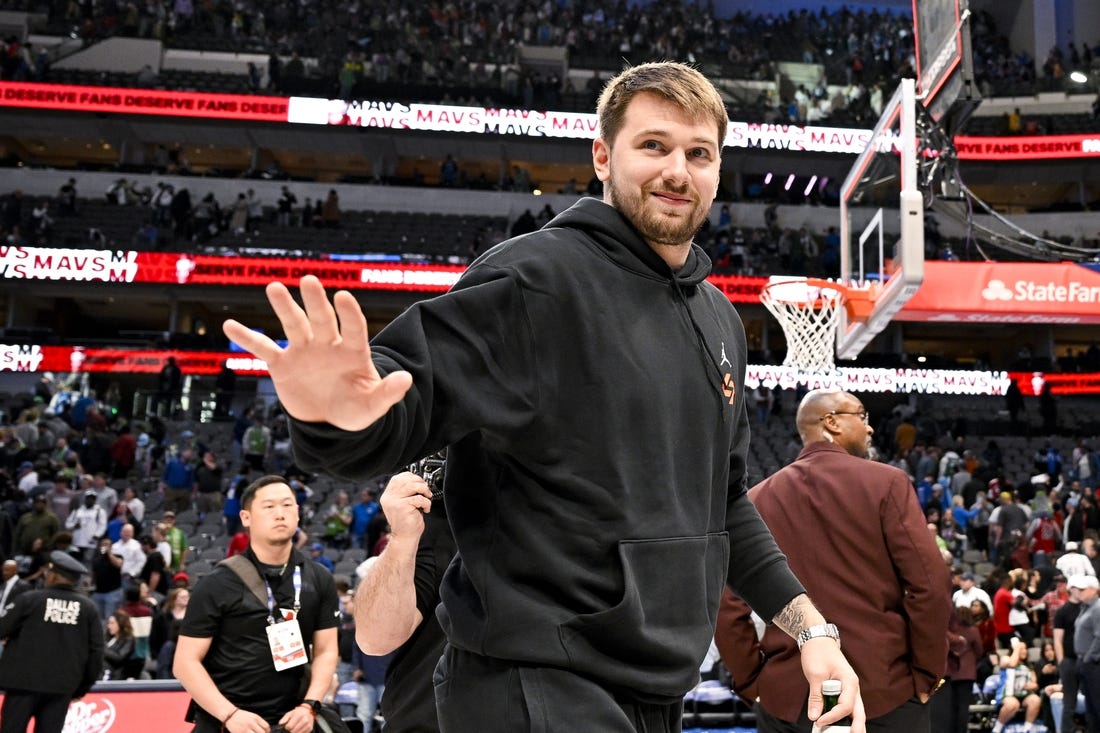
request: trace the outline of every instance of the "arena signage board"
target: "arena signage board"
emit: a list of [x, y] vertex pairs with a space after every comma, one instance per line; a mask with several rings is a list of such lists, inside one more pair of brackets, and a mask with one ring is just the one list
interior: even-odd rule
[[128, 88], [13, 82], [0, 83], [0, 106], [105, 113], [115, 113], [208, 118], [252, 121], [287, 122], [287, 98], [261, 96]]
[[[1010, 382], [1016, 381], [1025, 395], [1035, 395], [1048, 380], [1055, 394], [1100, 394], [1100, 374], [1069, 374], [938, 369], [903, 369], [843, 367], [822, 371], [813, 371], [775, 365], [748, 364], [745, 386], [752, 390], [759, 385], [792, 389], [800, 385], [811, 389], [831, 388], [863, 393], [913, 393], [967, 395], [1003, 395]], [[228, 352], [0, 344], [0, 372], [108, 373], [157, 374], [172, 356], [183, 373], [195, 376], [215, 376], [224, 364], [241, 376], [268, 377], [266, 362], [240, 350]]]
[[316, 275], [327, 286], [351, 289], [444, 292], [454, 284], [465, 268], [461, 266], [404, 264], [337, 260], [307, 260], [295, 257], [241, 257], [199, 254], [0, 246], [0, 279], [134, 283], [157, 283], [185, 285], [264, 286], [273, 280], [294, 281], [307, 274]]
[[[458, 265], [429, 265], [283, 257], [251, 257], [161, 252], [116, 251], [0, 246], [0, 279], [124, 283], [155, 283], [184, 286], [262, 287], [275, 280], [292, 284], [307, 273], [318, 277], [327, 288], [443, 293], [456, 283], [466, 267]], [[1076, 324], [1100, 323], [1100, 270], [1071, 263], [1015, 263], [927, 261], [925, 284], [896, 316], [896, 320], [986, 323]], [[713, 274], [707, 279], [734, 303], [757, 304], [767, 277]]]
[[955, 136], [954, 141], [959, 159], [966, 160], [997, 161], [1021, 161], [1089, 157], [1100, 157], [1100, 133], [1083, 134], [997, 137]]
[[965, 323], [1091, 324], [1100, 322], [1100, 273], [1091, 268], [1071, 263], [1053, 263], [955, 262], [929, 261], [925, 263], [926, 273], [925, 283], [896, 316], [896, 320]]
[[[60, 110], [64, 111], [151, 115], [391, 129], [570, 139], [592, 139], [598, 132], [595, 114], [558, 111], [510, 109], [396, 102], [383, 100], [350, 100], [227, 94], [18, 82], [0, 82], [0, 107]], [[864, 150], [873, 132], [869, 129], [730, 121], [725, 146], [734, 148], [857, 155]], [[955, 137], [959, 159], [1000, 161], [1053, 159], [1100, 156], [1100, 134], [999, 137]]]
[[[145, 689], [151, 684], [128, 680], [123, 683], [99, 683], [82, 699], [72, 701], [69, 706], [62, 733], [145, 733], [153, 728], [160, 733], [185, 733], [194, 727], [192, 723], [187, 723], [184, 719], [190, 697], [176, 682], [171, 690], [159, 689]], [[133, 690], [124, 689], [120, 684], [133, 685]]]

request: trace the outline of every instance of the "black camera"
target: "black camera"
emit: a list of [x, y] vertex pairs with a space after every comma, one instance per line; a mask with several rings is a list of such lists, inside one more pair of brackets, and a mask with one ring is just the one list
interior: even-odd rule
[[427, 484], [432, 493], [431, 500], [436, 501], [443, 497], [446, 462], [446, 454], [444, 450], [425, 457], [409, 465], [407, 470], [420, 476]]

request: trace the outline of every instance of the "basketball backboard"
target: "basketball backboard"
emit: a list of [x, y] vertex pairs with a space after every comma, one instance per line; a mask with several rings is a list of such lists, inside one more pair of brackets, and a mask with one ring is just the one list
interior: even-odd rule
[[918, 290], [924, 278], [924, 201], [917, 182], [916, 84], [913, 79], [904, 79], [888, 102], [864, 150], [856, 160], [840, 190], [841, 283], [872, 289], [874, 306], [866, 320], [851, 318], [842, 308], [837, 334], [837, 358], [854, 359]]
[[968, 5], [969, 0], [912, 0], [918, 100], [928, 112], [932, 120], [943, 128], [948, 136], [956, 134], [981, 99], [974, 80]]

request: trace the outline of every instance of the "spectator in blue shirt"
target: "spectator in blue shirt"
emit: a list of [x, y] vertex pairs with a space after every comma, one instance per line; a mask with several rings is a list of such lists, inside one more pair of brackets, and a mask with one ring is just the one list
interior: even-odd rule
[[310, 547], [310, 557], [316, 562], [324, 567], [332, 573], [334, 570], [334, 566], [331, 560], [324, 555], [325, 545], [321, 542], [314, 542]]
[[192, 494], [195, 490], [194, 469], [192, 464], [193, 454], [190, 448], [185, 448], [177, 455], [173, 455], [167, 460], [163, 474], [164, 504], [165, 509], [180, 512], [191, 508]]
[[236, 534], [241, 528], [241, 523], [239, 515], [241, 507], [240, 496], [246, 486], [250, 483], [251, 465], [247, 463], [242, 463], [237, 475], [231, 479], [227, 488], [223, 508], [227, 534], [231, 536]]
[[379, 510], [379, 505], [375, 499], [374, 492], [371, 488], [364, 488], [360, 494], [360, 500], [352, 509], [353, 520], [351, 528], [352, 539], [355, 546], [366, 549], [371, 549], [365, 547], [365, 540], [370, 522]]

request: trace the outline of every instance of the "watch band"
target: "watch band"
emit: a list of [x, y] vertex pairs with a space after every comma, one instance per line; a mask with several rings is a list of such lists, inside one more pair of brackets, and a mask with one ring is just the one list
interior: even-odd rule
[[813, 638], [826, 637], [831, 638], [837, 642], [838, 646], [840, 645], [840, 638], [839, 631], [835, 624], [828, 623], [811, 626], [806, 628], [797, 634], [796, 641], [799, 650], [801, 650], [805, 642]]
[[303, 699], [302, 703], [299, 705], [308, 707], [312, 715], [315, 717], [320, 713], [322, 706], [320, 701], [312, 699]]

